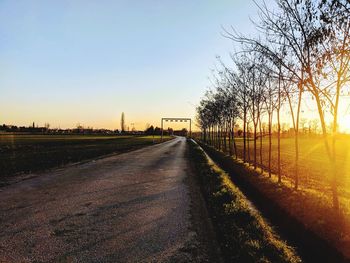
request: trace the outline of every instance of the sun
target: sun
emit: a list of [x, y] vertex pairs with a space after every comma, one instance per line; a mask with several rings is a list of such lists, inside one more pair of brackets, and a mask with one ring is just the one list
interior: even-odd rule
[[338, 120], [339, 130], [341, 132], [350, 133], [350, 115], [346, 115], [342, 116], [339, 116], [339, 122]]

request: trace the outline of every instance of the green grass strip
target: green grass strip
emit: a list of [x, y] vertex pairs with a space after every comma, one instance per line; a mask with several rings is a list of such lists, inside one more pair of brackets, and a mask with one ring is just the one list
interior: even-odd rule
[[301, 262], [294, 249], [281, 240], [269, 225], [267, 224], [259, 213], [232, 182], [228, 174], [223, 171], [210, 160], [199, 146], [195, 142], [190, 141], [191, 160], [196, 170], [203, 194], [204, 194], [217, 234], [223, 255], [226, 262]]

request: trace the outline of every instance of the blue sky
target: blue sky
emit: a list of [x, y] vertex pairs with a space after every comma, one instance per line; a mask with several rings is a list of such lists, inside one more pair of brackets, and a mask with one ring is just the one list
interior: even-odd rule
[[98, 128], [119, 128], [121, 112], [125, 112], [127, 124], [135, 123], [136, 128], [143, 129], [147, 123], [158, 125], [162, 116], [194, 117], [196, 105], [209, 84], [210, 69], [214, 67], [216, 54], [228, 58], [229, 51], [233, 51], [233, 44], [222, 36], [222, 27], [233, 26], [242, 32], [255, 34], [248, 17], [255, 18], [257, 10], [253, 2], [248, 0], [214, 1], [159, 1], [31, 1], [0, 1], [0, 123], [28, 125], [34, 121], [40, 125], [49, 122], [52, 127], [74, 127], [77, 123]]

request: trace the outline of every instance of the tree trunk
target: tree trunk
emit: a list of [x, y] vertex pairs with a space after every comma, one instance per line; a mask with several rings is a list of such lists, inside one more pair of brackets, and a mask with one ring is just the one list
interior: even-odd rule
[[234, 122], [235, 124], [234, 120], [232, 126], [232, 132], [231, 130], [232, 134], [232, 139], [234, 151], [236, 161], [238, 159], [238, 155], [236, 143], [235, 139], [234, 128]]
[[299, 185], [299, 169], [298, 171], [299, 165], [299, 126], [300, 112], [302, 96], [302, 89], [299, 90], [298, 101], [297, 113], [295, 127], [295, 187], [294, 185], [295, 190], [297, 190]]
[[281, 77], [282, 73], [281, 70], [281, 66], [279, 66], [279, 70], [278, 87], [278, 98], [277, 117], [277, 159], [277, 168], [278, 182], [281, 182], [281, 131], [280, 118], [281, 100]]
[[225, 123], [224, 139], [224, 152], [227, 153], [227, 134], [228, 126], [228, 122]]
[[229, 155], [232, 156], [233, 154], [232, 147], [231, 132], [231, 128], [232, 126], [231, 121], [230, 121], [228, 129], [229, 129], [228, 133], [229, 143], [228, 141], [229, 147]]
[[272, 147], [272, 113], [269, 113], [268, 119], [269, 119], [268, 129], [269, 137], [269, 145], [268, 162], [268, 169], [270, 179], [271, 177], [271, 163]]
[[262, 129], [261, 117], [259, 117], [259, 125], [260, 141], [260, 160], [261, 172], [262, 175], [263, 171], [263, 156], [262, 152], [263, 154], [262, 147], [263, 147], [262, 142], [263, 138]]
[[254, 168], [256, 171], [257, 165], [257, 122], [255, 122], [254, 125]]
[[279, 100], [278, 104], [279, 104], [277, 111], [277, 166], [278, 182], [281, 182], [281, 133], [280, 116], [280, 104], [281, 106], [280, 97], [280, 91], [279, 93]]
[[333, 179], [331, 185], [333, 201], [333, 208], [337, 211], [339, 211], [339, 203], [337, 187], [337, 180], [335, 162], [335, 156], [332, 155], [332, 152], [329, 145], [327, 133], [325, 120], [322, 107], [321, 104], [319, 96], [315, 96], [316, 101], [321, 123], [323, 139], [327, 154], [328, 157], [331, 165], [332, 171], [332, 175]]
[[247, 122], [247, 132], [248, 130], [247, 135], [247, 144], [248, 156], [248, 160], [249, 166], [251, 161], [250, 150], [250, 141], [249, 137], [250, 139], [249, 125]]
[[247, 161], [246, 150], [246, 144], [247, 128], [246, 111], [247, 110], [244, 110], [243, 125], [243, 162], [245, 163]]
[[339, 203], [337, 190], [338, 180], [336, 157], [336, 152], [337, 154], [336, 147], [336, 142], [338, 130], [338, 109], [339, 105], [340, 87], [341, 87], [339, 75], [338, 74], [337, 85], [336, 100], [335, 102], [333, 115], [333, 119], [332, 140], [332, 170], [332, 186], [331, 184], [333, 199], [333, 204], [334, 207], [338, 212], [339, 208]]

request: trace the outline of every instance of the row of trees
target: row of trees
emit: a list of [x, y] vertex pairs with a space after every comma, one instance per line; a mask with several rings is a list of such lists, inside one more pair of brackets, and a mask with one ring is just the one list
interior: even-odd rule
[[[299, 159], [299, 138], [300, 116], [302, 100], [305, 96], [310, 96], [316, 104], [323, 141], [327, 154], [329, 163], [332, 168], [332, 181], [331, 185], [334, 209], [339, 210], [339, 205], [337, 189], [336, 142], [338, 127], [339, 106], [341, 95], [349, 95], [350, 59], [350, 3], [346, 0], [276, 0], [277, 9], [272, 11], [264, 4], [258, 5], [260, 21], [255, 23], [260, 33], [258, 38], [251, 38], [239, 33], [232, 28], [225, 31], [225, 36], [230, 39], [241, 44], [241, 50], [231, 55], [233, 66], [228, 66], [218, 58], [219, 66], [214, 77], [213, 83], [216, 89], [207, 92], [197, 109], [198, 121], [203, 133], [203, 140], [222, 150], [226, 150], [232, 155], [238, 156], [234, 133], [234, 128], [239, 122], [243, 128], [243, 149], [242, 158], [246, 163], [250, 158], [248, 132], [252, 128], [253, 138], [253, 154], [252, 163], [256, 169], [259, 162], [257, 158], [258, 144], [260, 144], [260, 163], [262, 163], [262, 124], [265, 120], [268, 124], [269, 149], [268, 154], [268, 170], [271, 177], [271, 150], [273, 121], [277, 122], [278, 181], [281, 182], [280, 147], [281, 121], [281, 109], [284, 104], [288, 107], [294, 132], [295, 148], [295, 164], [294, 185], [297, 190], [299, 183], [298, 163]], [[331, 134], [327, 128], [327, 121], [331, 118]]]
[[[167, 135], [170, 136], [174, 135], [181, 136], [187, 136], [188, 132], [186, 128], [184, 128], [180, 130], [174, 130], [170, 127], [166, 129], [163, 129], [163, 135]], [[161, 135], [162, 133], [162, 129], [158, 127], [153, 128], [155, 127], [152, 125], [148, 127], [147, 127], [144, 133], [147, 135]]]

